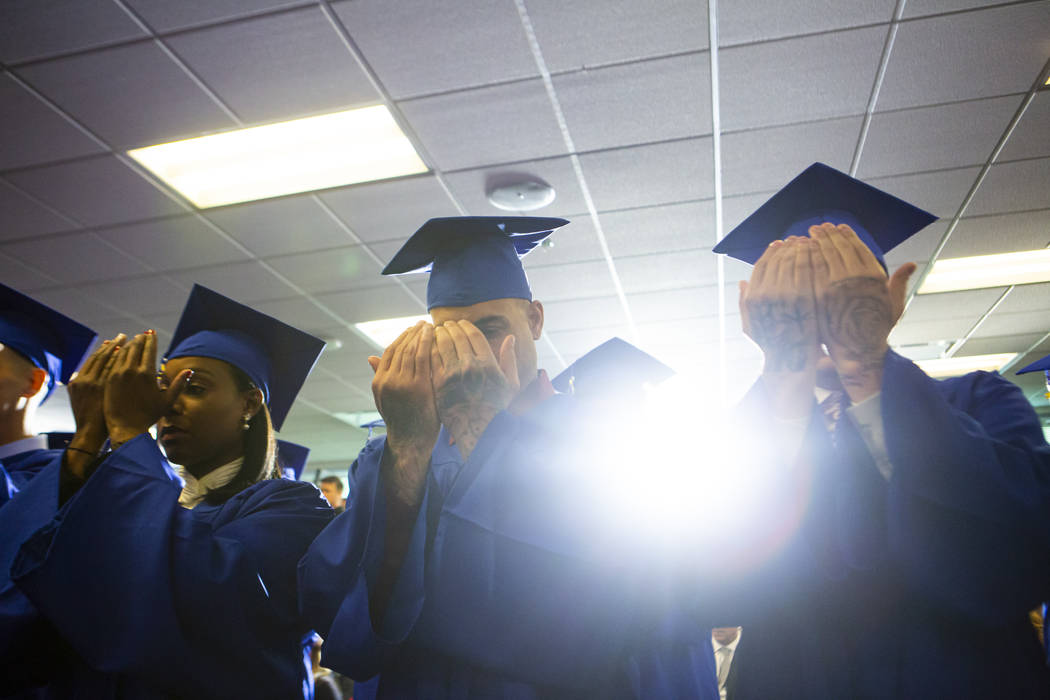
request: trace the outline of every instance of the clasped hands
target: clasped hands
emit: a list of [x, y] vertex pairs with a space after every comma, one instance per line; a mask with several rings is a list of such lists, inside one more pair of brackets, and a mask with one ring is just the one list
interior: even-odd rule
[[85, 362], [68, 386], [71, 407], [76, 423], [76, 432], [69, 446], [73, 453], [67, 453], [67, 463], [74, 474], [84, 478], [84, 470], [91, 462], [91, 455], [99, 452], [107, 438], [116, 446], [146, 431], [167, 412], [192, 377], [192, 371], [184, 370], [165, 388], [158, 385], [156, 369], [157, 343], [156, 334], [151, 330], [135, 336], [128, 342], [124, 333], [103, 342]]
[[826, 223], [809, 228], [810, 238], [794, 236], [773, 242], [758, 261], [749, 282], [740, 282], [740, 309], [745, 333], [759, 345], [765, 356], [764, 380], [773, 385], [789, 384], [809, 393], [806, 401], [811, 401], [817, 362], [823, 354], [820, 346], [824, 345], [844, 388], [855, 404], [880, 390], [883, 364], [888, 347], [888, 335], [903, 312], [908, 280], [915, 269], [914, 263], [905, 264], [889, 278], [874, 255], [849, 226]]
[[441, 424], [446, 426], [465, 460], [492, 418], [507, 406], [519, 390], [514, 335], [507, 335], [500, 345], [497, 358], [483, 333], [469, 321], [460, 320], [436, 326], [423, 321], [404, 331], [384, 352], [381, 358], [373, 356], [368, 358], [375, 373], [372, 384], [376, 405], [386, 424], [388, 447], [403, 457], [407, 455], [415, 461], [426, 461], [434, 446]]

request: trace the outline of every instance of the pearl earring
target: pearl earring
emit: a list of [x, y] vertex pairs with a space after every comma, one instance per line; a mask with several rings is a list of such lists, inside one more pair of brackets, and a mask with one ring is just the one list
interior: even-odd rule
[[248, 431], [250, 428], [250, 414], [245, 414], [243, 418], [243, 423], [242, 427], [244, 431]]

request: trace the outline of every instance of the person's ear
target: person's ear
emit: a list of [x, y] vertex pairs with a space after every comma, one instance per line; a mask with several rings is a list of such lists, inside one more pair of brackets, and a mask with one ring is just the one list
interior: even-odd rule
[[244, 403], [243, 410], [244, 414], [252, 418], [256, 415], [263, 405], [263, 397], [261, 389], [257, 388], [253, 388], [244, 394]]
[[544, 321], [544, 310], [541, 302], [535, 300], [530, 302], [526, 312], [529, 325], [533, 340], [537, 340], [541, 337]]

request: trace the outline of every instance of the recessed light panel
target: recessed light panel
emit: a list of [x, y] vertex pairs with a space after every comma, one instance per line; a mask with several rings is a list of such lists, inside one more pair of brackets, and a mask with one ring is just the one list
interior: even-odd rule
[[1050, 248], [1000, 254], [937, 260], [917, 293], [925, 294], [1043, 282], [1050, 281]]
[[393, 342], [403, 331], [421, 320], [430, 321], [430, 315], [411, 316], [377, 320], [355, 324], [356, 328], [364, 334], [380, 348], [385, 348]]
[[944, 358], [929, 360], [922, 360], [915, 362], [925, 373], [934, 378], [940, 378], [963, 375], [969, 372], [981, 370], [988, 371], [998, 370], [1015, 358], [1017, 353], [1005, 353], [1001, 354], [993, 354]]

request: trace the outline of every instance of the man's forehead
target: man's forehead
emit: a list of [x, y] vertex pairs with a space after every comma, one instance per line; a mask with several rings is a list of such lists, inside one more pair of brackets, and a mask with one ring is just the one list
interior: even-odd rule
[[466, 320], [472, 322], [476, 322], [487, 317], [492, 317], [509, 319], [522, 314], [528, 302], [522, 299], [504, 298], [481, 302], [469, 306], [455, 307], [435, 307], [430, 310], [431, 316], [436, 325], [448, 321]]

